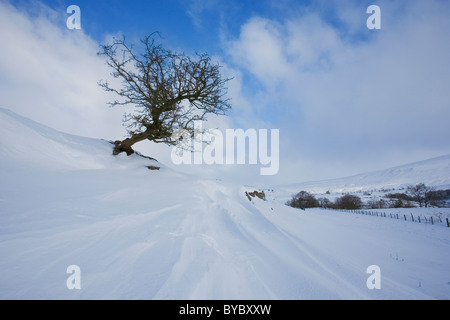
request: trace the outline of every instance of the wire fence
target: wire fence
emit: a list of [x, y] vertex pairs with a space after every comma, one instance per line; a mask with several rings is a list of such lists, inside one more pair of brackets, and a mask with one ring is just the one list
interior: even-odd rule
[[416, 216], [412, 213], [389, 213], [377, 211], [363, 210], [358, 210], [336, 209], [329, 209], [329, 210], [345, 212], [356, 214], [367, 215], [394, 219], [407, 221], [419, 223], [432, 224], [432, 225], [436, 224], [440, 224], [450, 228], [450, 222], [448, 217], [444, 219], [440, 216], [432, 216], [418, 215]]

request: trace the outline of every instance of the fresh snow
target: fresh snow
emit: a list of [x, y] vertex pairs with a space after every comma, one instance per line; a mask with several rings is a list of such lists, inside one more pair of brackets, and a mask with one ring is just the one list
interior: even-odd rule
[[[303, 211], [287, 207], [273, 193], [264, 201], [254, 197], [250, 202], [244, 192], [258, 189], [215, 180], [208, 180], [176, 172], [155, 161], [135, 155], [112, 157], [110, 142], [65, 134], [34, 122], [5, 109], [0, 109], [0, 299], [450, 299], [450, 229], [442, 225], [421, 224], [349, 213], [315, 209]], [[366, 271], [370, 265], [379, 265], [381, 272], [381, 290], [369, 290], [365, 284], [370, 275]], [[81, 289], [68, 290], [66, 281], [70, 275], [65, 272], [70, 265], [79, 265], [81, 272]], [[148, 170], [146, 166], [159, 166], [159, 171]]]

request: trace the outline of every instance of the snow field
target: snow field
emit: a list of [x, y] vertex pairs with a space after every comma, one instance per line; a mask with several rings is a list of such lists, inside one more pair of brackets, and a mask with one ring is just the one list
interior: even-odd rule
[[[110, 144], [104, 141], [66, 135], [1, 109], [0, 114], [0, 258], [0, 299], [322, 299], [448, 299], [450, 295], [450, 229], [437, 226], [317, 209], [303, 211], [285, 206], [278, 198], [248, 200], [244, 193], [255, 189], [215, 180], [207, 180], [175, 172], [154, 161], [136, 155], [112, 157]], [[69, 276], [65, 271], [69, 265], [79, 265], [81, 272], [81, 290], [69, 290], [65, 284]], [[379, 265], [381, 272], [381, 290], [369, 290], [366, 285], [369, 265]], [[147, 165], [161, 166], [159, 171], [148, 171]]]

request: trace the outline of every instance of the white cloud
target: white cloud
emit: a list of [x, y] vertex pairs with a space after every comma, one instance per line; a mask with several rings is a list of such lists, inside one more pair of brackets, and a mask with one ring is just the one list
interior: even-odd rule
[[[339, 52], [341, 43], [336, 30], [325, 24], [323, 22], [317, 14], [309, 14], [300, 19], [296, 20], [287, 21], [285, 26], [286, 32], [286, 47], [285, 52], [290, 58], [290, 66], [289, 70], [294, 71], [301, 71], [306, 72], [326, 70], [333, 66], [328, 65], [336, 58], [332, 54]], [[295, 66], [294, 70], [291, 66]]]
[[0, 2], [0, 39], [2, 39], [2, 50], [0, 50], [0, 86], [1, 106], [62, 131], [80, 135], [110, 139], [122, 138], [125, 132], [121, 125], [123, 110], [111, 110], [106, 103], [112, 98], [97, 86], [99, 79], [109, 78], [109, 71], [101, 58], [96, 55], [99, 50], [98, 44], [89, 37], [81, 30], [67, 30], [65, 20], [69, 16], [64, 12], [57, 12], [41, 4], [29, 4], [30, 15], [23, 7], [21, 11], [7, 2]]
[[289, 71], [287, 62], [283, 50], [284, 45], [281, 39], [280, 29], [276, 23], [266, 19], [260, 18], [253, 18], [245, 25], [242, 28], [239, 40], [230, 44], [229, 52], [232, 54], [235, 61], [252, 72], [261, 81], [269, 88], [275, 85], [278, 80], [283, 77]]
[[[448, 60], [450, 49], [447, 32], [450, 22], [444, 12], [449, 12], [449, 3], [438, 1], [393, 3], [386, 1], [379, 1], [382, 12], [382, 30], [369, 32], [365, 29], [366, 7], [360, 13], [363, 19], [349, 17], [357, 11], [354, 6], [337, 10], [341, 19], [347, 19], [349, 28], [346, 32], [330, 24], [317, 14], [312, 12], [280, 22], [261, 18], [253, 18], [244, 25], [238, 38], [231, 41], [232, 45], [229, 53], [237, 65], [257, 78], [271, 96], [271, 101], [283, 107], [277, 109], [278, 119], [272, 122], [272, 126], [279, 128], [282, 141], [280, 174], [284, 172], [284, 177], [299, 180], [336, 177], [427, 158], [450, 152], [450, 127], [447, 120], [450, 116], [450, 67]], [[361, 21], [359, 40], [357, 36], [356, 21]], [[286, 167], [298, 169], [283, 171], [283, 162]], [[349, 32], [355, 37], [351, 40], [347, 37]], [[260, 107], [254, 103], [255, 110]]]

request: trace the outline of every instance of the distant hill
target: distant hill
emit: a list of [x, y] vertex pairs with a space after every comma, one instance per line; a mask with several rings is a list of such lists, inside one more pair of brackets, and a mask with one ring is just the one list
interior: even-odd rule
[[278, 195], [291, 195], [302, 190], [318, 194], [322, 194], [328, 191], [331, 193], [349, 193], [363, 191], [368, 191], [386, 189], [401, 189], [409, 185], [415, 184], [423, 182], [428, 186], [445, 189], [450, 188], [450, 155], [443, 156], [394, 167], [388, 169], [375, 171], [342, 178], [301, 183], [296, 184], [282, 185], [275, 188]]

